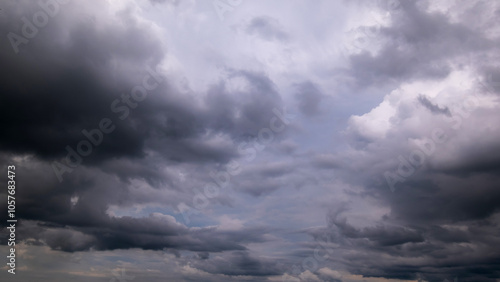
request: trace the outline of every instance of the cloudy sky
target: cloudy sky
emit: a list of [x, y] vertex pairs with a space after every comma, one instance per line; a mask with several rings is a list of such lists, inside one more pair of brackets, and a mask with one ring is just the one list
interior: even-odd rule
[[[4, 0], [0, 2], [0, 118], [3, 127], [0, 142], [1, 182], [7, 184], [7, 165], [16, 166], [16, 275], [8, 274], [6, 263], [8, 230], [2, 227], [0, 252], [4, 258], [0, 281], [344, 281], [500, 281], [500, 21], [500, 1], [411, 1], [395, 0], [311, 1], [189, 0], [27, 1]], [[1, 189], [0, 223], [6, 227], [7, 189]]]

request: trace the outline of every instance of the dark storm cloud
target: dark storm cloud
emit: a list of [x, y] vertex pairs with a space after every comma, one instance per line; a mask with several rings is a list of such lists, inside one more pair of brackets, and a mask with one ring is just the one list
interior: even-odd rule
[[286, 41], [290, 36], [284, 31], [282, 26], [280, 25], [278, 20], [270, 17], [263, 16], [261, 17], [257, 17], [253, 18], [246, 28], [246, 32], [250, 34], [254, 34], [260, 37], [265, 40], [271, 41], [275, 40], [280, 41]]
[[[473, 160], [485, 157], [472, 158], [465, 155], [460, 161], [455, 161], [456, 167], [443, 170], [436, 166], [424, 167], [400, 185], [396, 191], [391, 192], [384, 180], [376, 182], [369, 175], [383, 175], [384, 170], [380, 168], [370, 169], [371, 158], [366, 158], [363, 166], [364, 176], [360, 177], [355, 171], [347, 174], [350, 182], [367, 187], [358, 197], [372, 197], [391, 209], [378, 224], [372, 227], [356, 228], [339, 215], [332, 214], [329, 221], [330, 230], [326, 231], [332, 241], [341, 245], [343, 264], [347, 265], [350, 272], [370, 276], [403, 279], [416, 279], [418, 274], [430, 281], [440, 281], [457, 276], [462, 281], [494, 281], [499, 276], [500, 260], [496, 234], [500, 232], [499, 225], [500, 199], [498, 191], [499, 180], [497, 167], [500, 159], [494, 155], [490, 158], [489, 169], [478, 169]], [[378, 151], [374, 157], [380, 165], [392, 157], [388, 152]], [[368, 147], [365, 152], [375, 152], [374, 148]], [[488, 144], [486, 151], [492, 152], [492, 146]], [[395, 152], [394, 159], [399, 154], [407, 156], [402, 152]], [[393, 146], [391, 141], [382, 146]], [[320, 239], [317, 233], [314, 237]]]
[[97, 243], [94, 237], [77, 231], [64, 229], [58, 230], [52, 230], [44, 230], [41, 237], [44, 242], [53, 249], [58, 250], [69, 252], [81, 251], [88, 250], [93, 247]]
[[[19, 176], [30, 174], [30, 178], [20, 179], [16, 185], [24, 187], [15, 194], [22, 200], [17, 203], [18, 217], [27, 220], [39, 222], [36, 226], [21, 224], [18, 230], [18, 240], [38, 239], [44, 242], [53, 249], [70, 252], [77, 251], [139, 248], [157, 250], [167, 249], [176, 250], [187, 250], [199, 252], [218, 252], [230, 250], [246, 250], [245, 244], [265, 241], [264, 236], [268, 231], [261, 228], [247, 228], [237, 231], [225, 231], [214, 228], [189, 228], [177, 222], [173, 217], [160, 214], [152, 214], [146, 217], [112, 217], [107, 212], [110, 205], [127, 206], [134, 204], [157, 202], [174, 207], [180, 202], [190, 200], [193, 195], [186, 194], [187, 198], [183, 199], [182, 193], [176, 196], [158, 198], [155, 194], [148, 193], [140, 194], [132, 193], [133, 189], [129, 187], [128, 179], [123, 179], [123, 182], [117, 180], [103, 172], [91, 171], [93, 172], [77, 171], [60, 184], [51, 174], [51, 169], [49, 165], [31, 160], [32, 165], [20, 166], [17, 171]], [[160, 185], [161, 189], [169, 189], [170, 186]], [[1, 202], [0, 206], [6, 209], [5, 202]], [[74, 196], [78, 199], [71, 203]]]
[[460, 277], [460, 281], [494, 281], [499, 274], [498, 269], [499, 257], [496, 251], [490, 252], [490, 248], [495, 245], [498, 240], [494, 234], [498, 231], [498, 224], [491, 225], [487, 222], [467, 223], [467, 229], [462, 226], [449, 226], [445, 228], [433, 225], [426, 222], [421, 225], [414, 223], [411, 227], [393, 226], [381, 226], [358, 229], [347, 223], [346, 219], [341, 217], [342, 210], [331, 211], [328, 217], [328, 227], [323, 229], [315, 229], [307, 231], [315, 240], [335, 253], [342, 254], [339, 258], [332, 259], [346, 266], [351, 273], [367, 276], [411, 280], [421, 278], [428, 281], [442, 281], [451, 277]]
[[[222, 81], [211, 89], [203, 107], [199, 107], [191, 101], [196, 98], [183, 96], [174, 89], [166, 77], [159, 75], [163, 83], [135, 108], [128, 107], [128, 115], [123, 121], [119, 118], [125, 111], [115, 112], [112, 105], [118, 99], [122, 108], [126, 105], [121, 95], [126, 94], [148, 74], [146, 65], [155, 70], [165, 53], [165, 49], [152, 31], [135, 20], [126, 11], [116, 15], [125, 25], [103, 24], [99, 26], [89, 21], [80, 21], [76, 3], [59, 7], [67, 10], [58, 17], [50, 18], [50, 22], [27, 44], [19, 45], [20, 53], [16, 56], [9, 41], [1, 40], [0, 56], [6, 71], [1, 77], [0, 118], [9, 121], [4, 128], [5, 138], [0, 139], [0, 148], [4, 153], [2, 157], [17, 154], [30, 154], [43, 160], [59, 160], [67, 154], [66, 146], [75, 147], [79, 141], [86, 139], [82, 131], [97, 128], [102, 118], [111, 118], [116, 129], [104, 137], [104, 141], [82, 163], [88, 166], [98, 166], [101, 171], [119, 176], [122, 183], [109, 182], [95, 175], [76, 173], [75, 178], [65, 175], [62, 184], [54, 182], [45, 166], [37, 167], [38, 171], [27, 169], [33, 178], [24, 182], [26, 188], [21, 193], [24, 200], [20, 205], [23, 218], [44, 220], [70, 226], [100, 225], [107, 216], [104, 212], [111, 203], [146, 201], [152, 196], [132, 200], [128, 195], [130, 180], [141, 179], [156, 187], [161, 185], [180, 190], [179, 186], [155, 165], [163, 160], [146, 158], [145, 152], [153, 150], [165, 159], [178, 163], [211, 161], [224, 162], [237, 155], [230, 140], [248, 132], [255, 134], [264, 127], [268, 127], [275, 107], [280, 108], [281, 100], [272, 82], [263, 74], [234, 70], [230, 76], [244, 79], [249, 87], [239, 93], [241, 99], [234, 99]], [[2, 17], [2, 34], [12, 31], [22, 34], [21, 18], [41, 9], [36, 4], [26, 2], [22, 9], [8, 3], [1, 8], [6, 12]], [[216, 138], [219, 133], [228, 134], [230, 138], [224, 143]], [[76, 207], [71, 207], [70, 200], [74, 196], [80, 197]], [[171, 205], [177, 204], [180, 198], [172, 198]], [[69, 22], [72, 13], [76, 20]], [[130, 246], [137, 243], [133, 240], [129, 240]], [[100, 192], [92, 195], [88, 190]], [[130, 247], [125, 242], [121, 246]]]
[[[249, 228], [236, 231], [227, 231], [214, 228], [188, 228], [176, 222], [173, 217], [157, 214], [151, 214], [147, 217], [139, 218], [124, 217], [113, 218], [101, 216], [99, 220], [91, 217], [91, 221], [72, 226], [63, 225], [68, 222], [62, 222], [60, 226], [51, 226], [41, 223], [34, 225], [31, 221], [21, 225], [17, 230], [21, 240], [32, 239], [43, 242], [53, 249], [67, 252], [95, 250], [108, 250], [138, 248], [156, 250], [164, 250], [179, 251], [184, 250], [203, 253], [212, 252], [219, 252], [235, 250], [246, 250], [245, 244], [268, 241], [263, 237], [267, 230], [260, 228]], [[207, 256], [202, 254], [202, 258]]]
[[[275, 143], [253, 163], [242, 165], [241, 173], [231, 178], [232, 191], [210, 199], [210, 206], [193, 217], [194, 228], [179, 223], [178, 203], [193, 204], [194, 195], [213, 181], [210, 173], [225, 168], [230, 161], [242, 158], [238, 142], [253, 143], [287, 101], [309, 118], [330, 110], [323, 107], [327, 87], [310, 58], [330, 64], [330, 53], [307, 54], [313, 43], [302, 44], [293, 32], [303, 29], [324, 44], [333, 42], [339, 30], [325, 29], [327, 23], [319, 11], [327, 5], [304, 5], [311, 20], [288, 30], [275, 17], [251, 17], [237, 38], [244, 38], [245, 47], [228, 48], [230, 34], [217, 33], [195, 4], [179, 12], [179, 18], [157, 20], [154, 24], [136, 16], [137, 10], [152, 17], [155, 12], [146, 9], [181, 8], [178, 1], [146, 0], [147, 8], [133, 4], [117, 12], [105, 4], [89, 2], [67, 3], [28, 43], [19, 45], [18, 55], [8, 39], [0, 41], [0, 59], [3, 69], [0, 79], [0, 120], [5, 121], [0, 146], [0, 169], [5, 172], [7, 164], [16, 163], [18, 240], [57, 254], [104, 251], [120, 257], [121, 249], [163, 250], [175, 255], [176, 271], [197, 271], [191, 281], [239, 280], [239, 274], [257, 282], [286, 271], [279, 262], [306, 259], [320, 242], [335, 249], [325, 264], [353, 274], [385, 278], [441, 280], [459, 277], [461, 281], [494, 281], [500, 276], [499, 217], [500, 152], [497, 108], [492, 93], [498, 93], [497, 40], [480, 32], [483, 25], [496, 23], [496, 17], [483, 22], [484, 2], [464, 11], [454, 20], [447, 12], [425, 10], [426, 3], [385, 1], [384, 9], [396, 9], [387, 23], [358, 29], [381, 49], [371, 54], [363, 50], [349, 56], [349, 68], [337, 71], [355, 83], [344, 87], [349, 100], [360, 88], [425, 80], [438, 84], [457, 69], [470, 70], [485, 97], [468, 118], [461, 116], [462, 128], [455, 130], [443, 118], [457, 119], [451, 98], [436, 99], [425, 90], [388, 94], [381, 111], [352, 121], [345, 132], [332, 134], [340, 142], [324, 144], [325, 129], [307, 125], [307, 137], [297, 128], [277, 133]], [[437, 147], [392, 193], [385, 184], [384, 171], [397, 168], [400, 155], [408, 160], [413, 143], [428, 138], [433, 126], [444, 127], [450, 141]], [[68, 146], [73, 147], [86, 138], [82, 131], [96, 129], [103, 118], [109, 118], [115, 127], [80, 165], [58, 181], [50, 164], [64, 160]], [[30, 19], [41, 9], [35, 1], [18, 3], [4, 2], [0, 19], [0, 34], [23, 33], [23, 17]], [[196, 91], [179, 91], [174, 80], [177, 65], [188, 72], [213, 71], [212, 65], [229, 66], [218, 73], [222, 78]], [[253, 68], [253, 59], [236, 62], [256, 55], [243, 50], [255, 38], [262, 44], [287, 47], [291, 64], [280, 64], [280, 54], [262, 53], [278, 57], [271, 66]], [[298, 245], [284, 258], [292, 242], [280, 237], [270, 227], [255, 227], [254, 222], [267, 226], [281, 220], [287, 231], [300, 229], [315, 241]], [[134, 87], [143, 83], [146, 76], [158, 84], [144, 100], [131, 107], [125, 99]], [[353, 209], [340, 208], [327, 215], [327, 227], [310, 227], [333, 198], [343, 198]], [[222, 51], [205, 63], [206, 57], [197, 52], [221, 47]], [[197, 32], [185, 37], [181, 27], [192, 20]], [[219, 215], [235, 211], [227, 230]], [[319, 270], [312, 274], [326, 281], [337, 281]], [[294, 65], [306, 66], [307, 72], [293, 72]], [[355, 105], [349, 111], [358, 113], [367, 107]], [[342, 216], [352, 211], [356, 222]], [[291, 90], [282, 99], [281, 86]], [[0, 210], [7, 210], [6, 201], [0, 201]], [[6, 233], [3, 228], [0, 243], [5, 244]], [[80, 13], [81, 9], [90, 12], [92, 19]], [[281, 22], [291, 23], [298, 17], [294, 16]], [[207, 40], [219, 34], [222, 40]], [[290, 77], [302, 84], [289, 83]], [[348, 144], [340, 144], [343, 135]], [[5, 226], [6, 213], [0, 219]], [[0, 182], [8, 181], [3, 173]], [[414, 97], [417, 92], [427, 96]]]
[[[320, 244], [327, 238], [335, 247], [338, 256], [330, 259], [337, 264], [344, 265], [351, 273], [367, 276], [410, 280], [441, 281], [458, 277], [460, 281], [496, 281], [500, 275], [500, 260], [498, 242], [500, 202], [498, 191], [500, 180], [498, 176], [500, 160], [497, 142], [499, 132], [496, 126], [491, 127], [491, 121], [498, 119], [497, 102], [486, 102], [497, 90], [493, 81], [497, 80], [495, 61], [498, 53], [497, 37], [486, 37], [481, 26], [473, 24], [482, 16], [464, 11], [468, 21], [452, 21], [447, 13], [426, 11], [413, 1], [401, 1], [401, 11], [392, 15], [390, 25], [381, 28], [375, 37], [366, 36], [368, 40], [378, 41], [382, 48], [373, 55], [366, 52], [351, 55], [349, 72], [357, 83], [355, 87], [378, 86], [396, 81], [406, 84], [417, 81], [442, 81], [463, 68], [463, 63], [473, 70], [471, 89], [461, 85], [451, 85], [438, 94], [447, 94], [459, 89], [471, 97], [475, 93], [484, 93], [482, 106], [459, 117], [460, 102], [458, 107], [435, 101], [428, 96], [421, 95], [406, 101], [407, 97], [420, 92], [408, 93], [413, 87], [400, 88], [385, 97], [383, 106], [358, 120], [352, 119], [352, 125], [347, 132], [347, 141], [353, 152], [314, 157], [313, 162], [317, 167], [335, 170], [341, 179], [355, 187], [365, 187], [359, 194], [352, 192], [351, 200], [371, 198], [390, 210], [378, 221], [359, 228], [341, 217], [342, 209], [332, 212], [328, 218], [328, 228], [307, 231]], [[428, 140], [434, 128], [442, 128], [449, 138], [445, 143], [435, 145], [434, 152], [424, 155], [425, 159], [421, 165], [410, 164], [415, 170], [392, 193], [383, 177], [384, 172], [392, 169], [390, 164], [400, 156], [407, 160], [416, 147], [411, 145], [413, 140]], [[460, 119], [462, 125], [454, 127], [449, 121]], [[498, 18], [490, 18], [490, 24], [497, 26]], [[393, 167], [397, 169], [402, 162], [398, 161]], [[388, 108], [395, 111], [389, 114]], [[385, 121], [378, 124], [377, 119]]]
[[[450, 59], [462, 55], [471, 55], [484, 50], [493, 48], [498, 42], [486, 38], [481, 34], [482, 30], [460, 22], [451, 22], [447, 16], [441, 13], [428, 13], [417, 6], [415, 1], [399, 1], [397, 13], [391, 13], [392, 24], [387, 27], [381, 26], [376, 28], [376, 32], [364, 32], [362, 37], [367, 43], [367, 48], [357, 54], [349, 56], [351, 67], [348, 71], [361, 87], [394, 81], [411, 81], [422, 78], [439, 79], [445, 78], [451, 72]], [[371, 44], [381, 43], [381, 49], [374, 55], [367, 52]]]
[[[3, 151], [34, 154], [42, 158], [50, 159], [65, 155], [65, 145], [74, 145], [83, 138], [81, 130], [96, 128], [102, 118], [111, 116], [110, 105], [114, 98], [130, 87], [122, 73], [118, 73], [118, 82], [112, 75], [112, 71], [106, 64], [113, 60], [126, 60], [132, 63], [158, 62], [163, 55], [159, 44], [144, 30], [137, 23], [131, 22], [129, 28], [125, 27], [109, 28], [101, 33], [97, 32], [97, 27], [85, 22], [67, 24], [71, 35], [65, 40], [59, 37], [62, 18], [55, 17], [28, 45], [22, 47], [19, 55], [14, 55], [9, 41], [1, 40], [0, 57], [8, 71], [8, 76], [2, 75], [1, 87], [2, 95], [0, 105], [1, 119], [10, 121], [4, 130], [11, 138], [2, 138], [0, 147]], [[141, 156], [143, 141], [129, 126], [118, 124], [114, 134], [108, 136], [91, 158], [102, 159], [102, 155], [115, 156]], [[2, 33], [17, 30], [20, 34], [19, 18], [30, 10], [17, 11], [12, 7], [6, 7], [12, 19], [3, 18]], [[121, 83], [122, 87], [112, 87], [114, 82]], [[102, 45], [90, 44], [90, 42], [102, 42]], [[142, 49], [150, 52], [137, 52]], [[94, 69], [96, 63], [100, 68]], [[33, 3], [33, 9], [38, 7]]]
[[385, 226], [365, 227], [364, 229], [360, 230], [348, 224], [346, 218], [340, 218], [338, 212], [330, 215], [329, 214], [328, 221], [329, 226], [337, 228], [342, 236], [346, 238], [359, 239], [367, 239], [376, 245], [382, 247], [399, 245], [411, 242], [423, 242], [423, 237], [415, 230], [398, 226]]
[[[472, 220], [483, 220], [488, 218], [500, 210], [498, 202], [500, 199], [500, 194], [497, 190], [499, 178], [493, 175], [478, 174], [467, 177], [453, 177], [445, 176], [425, 177], [429, 179], [419, 179], [418, 177], [404, 185], [400, 193], [396, 193], [389, 195], [389, 200], [391, 201], [392, 211], [396, 217], [411, 222], [429, 222], [442, 223]], [[475, 187], [471, 190], [467, 187]]]
[[280, 268], [275, 261], [268, 259], [260, 258], [252, 256], [248, 251], [234, 251], [222, 257], [217, 258], [194, 263], [194, 266], [209, 273], [229, 275], [243, 275], [260, 276], [279, 275], [284, 271]]
[[[280, 98], [270, 80], [261, 74], [235, 70], [232, 76], [244, 78], [250, 86], [236, 101], [224, 87], [224, 82], [210, 90], [205, 107], [201, 108], [191, 101], [195, 98], [178, 93], [163, 75], [154, 74], [160, 85], [149, 93], [143, 102], [125, 101], [124, 95], [129, 95], [134, 87], [141, 84], [146, 76], [153, 76], [147, 68], [155, 69], [164, 56], [165, 50], [155, 34], [125, 12], [118, 15], [127, 24], [123, 26], [108, 25], [99, 27], [88, 21], [68, 23], [61, 18], [50, 18], [53, 22], [42, 30], [33, 42], [21, 47], [21, 54], [14, 56], [9, 41], [2, 41], [0, 57], [9, 72], [2, 76], [0, 106], [0, 119], [9, 121], [4, 128], [5, 134], [12, 137], [0, 140], [0, 150], [21, 154], [29, 153], [48, 160], [58, 159], [67, 155], [66, 145], [75, 150], [80, 141], [87, 140], [81, 130], [91, 131], [98, 128], [102, 118], [109, 118], [116, 127], [112, 133], [105, 135], [102, 142], [85, 160], [86, 164], [95, 164], [107, 159], [120, 157], [143, 158], [147, 149], [153, 149], [173, 161], [216, 161], [225, 162], [236, 155], [235, 150], [209, 141], [220, 130], [236, 137], [242, 132], [255, 132], [268, 125], [273, 108], [280, 108]], [[13, 11], [9, 19], [3, 18], [2, 33], [20, 29], [16, 24], [22, 15]], [[65, 23], [70, 36], [64, 39], [59, 36]]]
[[[18, 181], [24, 187], [18, 194], [23, 200], [18, 203], [20, 218], [40, 222], [39, 226], [27, 230], [23, 239], [35, 238], [45, 241], [51, 248], [70, 252], [93, 249], [103, 250], [125, 248], [190, 250], [201, 252], [218, 252], [228, 250], [245, 250], [244, 244], [263, 241], [264, 230], [245, 230], [241, 232], [220, 231], [213, 229], [194, 230], [162, 217], [153, 216], [140, 218], [124, 217], [111, 217], [107, 212], [111, 205], [129, 207], [134, 204], [162, 201], [162, 204], [174, 208], [178, 203], [192, 201], [192, 192], [187, 188], [197, 184], [194, 178], [180, 184], [175, 173], [166, 173], [158, 168], [158, 163], [171, 164], [172, 169], [187, 163], [198, 163], [201, 167], [185, 167], [189, 173], [200, 172], [205, 162], [224, 163], [238, 156], [232, 140], [245, 133], [257, 134], [263, 127], [268, 127], [275, 108], [281, 109], [281, 98], [272, 81], [264, 74], [242, 70], [232, 70], [229, 79], [243, 79], [246, 86], [238, 92], [238, 100], [224, 79], [208, 90], [207, 98], [201, 103], [192, 103], [197, 97], [179, 93], [157, 67], [166, 53], [165, 47], [150, 27], [139, 22], [126, 10], [117, 14], [120, 25], [104, 22], [98, 26], [92, 21], [78, 21], [79, 2], [59, 7], [66, 8], [64, 15], [50, 18], [50, 22], [27, 44], [21, 44], [19, 55], [15, 54], [9, 41], [1, 40], [0, 56], [5, 72], [0, 78], [0, 119], [6, 121], [3, 134], [10, 138], [0, 138], [0, 149], [10, 164], [14, 155], [24, 155], [32, 164], [19, 167], [19, 172], [31, 176]], [[74, 148], [82, 140], [87, 140], [82, 131], [96, 129], [103, 118], [111, 119], [116, 130], [104, 136], [103, 141], [83, 162], [82, 168], [64, 176], [59, 183], [51, 170], [50, 163], [55, 160], [61, 161], [67, 154], [66, 145]], [[9, 2], [3, 8], [7, 16], [1, 16], [0, 32], [6, 34], [11, 31], [21, 34], [20, 18], [40, 9], [36, 3], [25, 3], [22, 10]], [[150, 83], [158, 82], [158, 87], [148, 93], [146, 99], [131, 106], [122, 95], [128, 95], [135, 86], [143, 83], [145, 75], [150, 77]], [[160, 190], [176, 190], [178, 194], [154, 199], [156, 195], [131, 188], [131, 181], [142, 180]]]

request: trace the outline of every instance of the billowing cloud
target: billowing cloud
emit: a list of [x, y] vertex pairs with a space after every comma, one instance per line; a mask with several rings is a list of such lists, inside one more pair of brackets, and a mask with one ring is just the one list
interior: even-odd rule
[[[4, 172], [15, 165], [17, 276], [2, 271], [0, 277], [9, 281], [99, 281], [128, 278], [143, 281], [440, 281], [496, 281], [500, 276], [498, 240], [500, 203], [499, 105], [499, 6], [496, 2], [466, 1], [285, 2], [245, 1], [107, 1], [101, 2], [45, 0], [40, 2], [5, 1], [0, 12], [2, 74], [0, 78], [0, 119], [4, 121], [0, 149], [0, 166]], [[8, 253], [9, 229], [3, 228], [1, 253]], [[8, 210], [7, 201], [0, 201], [0, 210]], [[14, 181], [4, 173], [1, 182]], [[2, 212], [3, 227], [9, 214]]]

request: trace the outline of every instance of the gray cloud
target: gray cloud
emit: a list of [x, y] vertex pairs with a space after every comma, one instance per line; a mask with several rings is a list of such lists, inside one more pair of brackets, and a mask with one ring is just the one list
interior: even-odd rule
[[443, 79], [451, 72], [450, 59], [455, 58], [459, 61], [459, 56], [469, 56], [494, 47], [496, 41], [480, 36], [481, 28], [469, 25], [465, 22], [450, 22], [446, 15], [441, 13], [427, 13], [413, 1], [400, 1], [399, 12], [391, 14], [392, 26], [382, 27], [374, 36], [370, 33], [363, 36], [367, 42], [381, 41], [382, 48], [374, 56], [365, 50], [357, 54], [353, 54], [349, 57], [351, 66], [348, 72], [356, 81], [359, 86], [364, 87], [373, 84], [387, 83], [394, 81], [425, 79]]
[[439, 106], [432, 103], [428, 98], [423, 95], [419, 95], [418, 100], [418, 102], [426, 108], [433, 113], [438, 114], [443, 114], [447, 116], [451, 116], [451, 114], [450, 110], [446, 107], [439, 107]]
[[[82, 281], [111, 279], [110, 272], [125, 266], [141, 281], [277, 281], [288, 275], [318, 281], [344, 281], [353, 277], [439, 281], [459, 276], [459, 281], [494, 281], [500, 277], [498, 247], [500, 165], [498, 115], [498, 3], [481, 1], [448, 3], [380, 1], [375, 4], [321, 2], [313, 3], [227, 2], [225, 22], [218, 19], [213, 3], [156, 1], [97, 4], [84, 1], [59, 5], [60, 11], [16, 52], [7, 36], [0, 43], [0, 59], [4, 66], [0, 78], [0, 119], [4, 121], [0, 150], [0, 169], [16, 164], [16, 215], [20, 221], [17, 231], [20, 279], [32, 281]], [[59, 180], [52, 167], [55, 161], [64, 163], [69, 150], [88, 138], [82, 131], [96, 129], [103, 118], [108, 118], [116, 128], [77, 166]], [[33, 14], [43, 9], [36, 2], [4, 2], [0, 19], [0, 32], [23, 34], [24, 17], [33, 22]], [[301, 113], [265, 146], [258, 145], [259, 132], [286, 109]], [[141, 101], [126, 100], [134, 87], [142, 84], [147, 76], [160, 83]], [[318, 246], [330, 246], [334, 251], [314, 269], [306, 269], [304, 260], [314, 256]], [[206, 191], [217, 183], [214, 173], [228, 181], [214, 196]], [[388, 189], [386, 171], [399, 175], [395, 190]], [[337, 45], [349, 46], [345, 62], [334, 50]], [[233, 163], [239, 163], [239, 173], [224, 174]], [[182, 203], [190, 207], [190, 222], [186, 224]], [[81, 262], [65, 265], [74, 256], [82, 256]], [[3, 229], [0, 243], [5, 246], [8, 233]], [[349, 42], [339, 39], [352, 33], [357, 36]], [[0, 200], [0, 210], [7, 211], [7, 203]], [[447, 136], [440, 143], [436, 132]], [[11, 180], [3, 173], [0, 182]], [[89, 267], [96, 277], [87, 276]], [[5, 227], [6, 213], [0, 219]]]
[[306, 115], [309, 116], [317, 115], [320, 110], [319, 108], [321, 101], [325, 96], [320, 91], [313, 83], [309, 82], [303, 82], [305, 83], [298, 84], [297, 87], [296, 99], [298, 100], [299, 105], [298, 107], [301, 112]]
[[262, 16], [264, 17], [256, 17], [252, 19], [246, 28], [246, 32], [250, 34], [255, 34], [262, 38], [262, 39], [270, 41], [274, 40], [281, 41], [286, 41], [289, 36], [283, 29], [278, 20], [274, 19], [270, 17]]

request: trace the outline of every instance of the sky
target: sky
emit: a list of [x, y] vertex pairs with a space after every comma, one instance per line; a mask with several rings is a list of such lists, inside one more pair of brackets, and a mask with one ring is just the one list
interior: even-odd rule
[[500, 281], [500, 20], [500, 1], [453, 0], [252, 1], [246, 0], [108, 0], [102, 1], [40, 0], [0, 1], [0, 118], [2, 126], [0, 141], [0, 182], [8, 184], [8, 166], [15, 166], [16, 274], [9, 273], [8, 189], [0, 189], [0, 252], [4, 258], [0, 273], [0, 281], [284, 281], [379, 282], [412, 281]]

